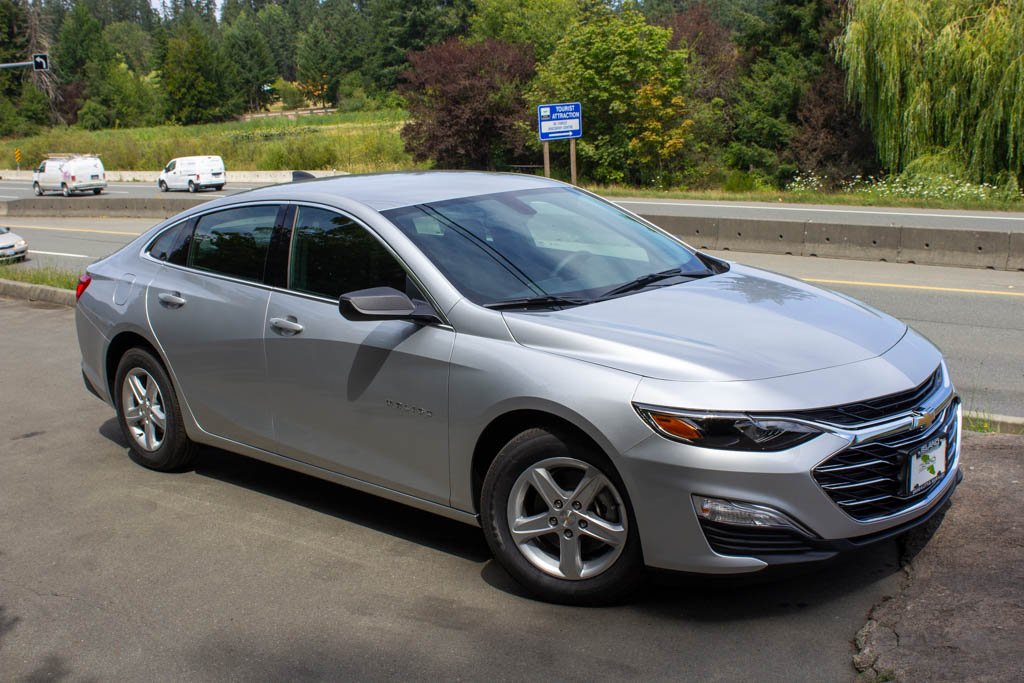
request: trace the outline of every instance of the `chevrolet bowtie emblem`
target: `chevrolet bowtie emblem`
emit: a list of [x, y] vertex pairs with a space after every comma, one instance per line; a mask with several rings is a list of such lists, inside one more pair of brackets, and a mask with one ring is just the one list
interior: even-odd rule
[[915, 411], [911, 414], [914, 420], [912, 429], [922, 430], [932, 425], [935, 420], [937, 415], [935, 411], [931, 412], [923, 412]]

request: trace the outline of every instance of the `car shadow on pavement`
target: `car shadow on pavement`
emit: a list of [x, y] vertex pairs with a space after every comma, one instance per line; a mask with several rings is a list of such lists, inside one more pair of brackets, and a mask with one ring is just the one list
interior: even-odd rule
[[[490, 553], [479, 529], [471, 526], [278, 466], [216, 448], [203, 446], [189, 472], [266, 495], [417, 544], [425, 546], [477, 563], [482, 563], [490, 558]], [[100, 434], [127, 451], [129, 446], [122, 434], [116, 418], [111, 418], [100, 427]]]

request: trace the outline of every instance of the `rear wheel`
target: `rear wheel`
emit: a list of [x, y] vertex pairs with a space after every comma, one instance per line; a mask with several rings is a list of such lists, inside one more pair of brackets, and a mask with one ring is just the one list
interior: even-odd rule
[[70, 197], [71, 193], [70, 189], [67, 184], [63, 183], [62, 183], [61, 187], [61, 191], [64, 197]]
[[193, 461], [195, 446], [186, 435], [179, 405], [168, 375], [159, 361], [145, 349], [135, 348], [125, 353], [118, 365], [114, 391], [119, 424], [130, 447], [130, 455], [134, 461], [148, 468], [163, 471], [174, 471]]
[[219, 185], [215, 186], [215, 190], [218, 191], [219, 191], [223, 190], [224, 186], [222, 183], [221, 185]]
[[191, 179], [188, 183], [188, 192], [193, 193], [197, 192], [197, 187]]
[[481, 516], [485, 536], [497, 559], [518, 582], [541, 599], [564, 604], [603, 604], [617, 601], [630, 592], [643, 577], [643, 561], [633, 515], [625, 488], [609, 460], [596, 447], [571, 434], [545, 429], [530, 429], [516, 436], [502, 449], [488, 470], [481, 492]]
[[33, 182], [33, 191], [36, 197], [37, 196], [42, 196], [43, 192], [38, 182]]
[[93, 188], [93, 194], [96, 195], [100, 195], [102, 191], [103, 190], [99, 188], [95, 188], [94, 190]]

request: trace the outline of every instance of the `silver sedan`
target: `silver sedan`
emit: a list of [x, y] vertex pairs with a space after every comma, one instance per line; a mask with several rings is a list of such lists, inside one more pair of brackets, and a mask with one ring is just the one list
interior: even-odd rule
[[645, 566], [702, 573], [754, 573], [771, 565], [820, 560], [904, 532], [937, 512], [958, 483], [961, 407], [938, 349], [901, 322], [844, 296], [698, 252], [638, 217], [585, 191], [544, 179], [518, 175], [434, 172], [343, 177], [269, 187], [210, 202], [159, 224], [116, 253], [89, 266], [79, 285], [76, 320], [86, 386], [115, 409], [135, 462], [161, 471], [187, 467], [200, 443], [234, 451], [482, 527], [496, 557], [514, 578], [542, 599], [577, 604], [616, 601], [643, 579]]

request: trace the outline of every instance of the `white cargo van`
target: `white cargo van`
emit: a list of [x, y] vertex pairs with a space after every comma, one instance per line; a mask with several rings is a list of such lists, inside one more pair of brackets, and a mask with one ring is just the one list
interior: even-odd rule
[[66, 197], [74, 193], [91, 191], [95, 194], [100, 194], [107, 186], [104, 167], [98, 156], [74, 154], [51, 154], [43, 161], [33, 174], [33, 190], [37, 197], [48, 191], [59, 191]]
[[226, 180], [226, 175], [222, 158], [218, 156], [192, 156], [173, 159], [165, 166], [158, 179], [158, 186], [161, 191], [176, 190], [187, 190], [191, 192], [196, 192], [202, 189], [211, 187], [218, 191], [224, 187]]

